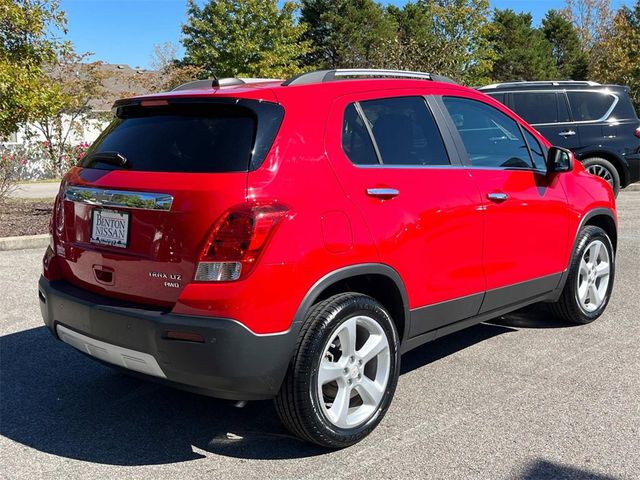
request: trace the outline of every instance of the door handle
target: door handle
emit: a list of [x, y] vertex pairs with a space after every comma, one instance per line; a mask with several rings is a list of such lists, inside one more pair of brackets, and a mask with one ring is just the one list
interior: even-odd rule
[[495, 193], [491, 193], [487, 194], [487, 198], [492, 201], [500, 203], [508, 199], [509, 198], [508, 194], [501, 192], [493, 192]]
[[576, 132], [573, 130], [566, 130], [558, 133], [560, 134], [558, 135], [566, 137], [568, 136], [572, 136], [576, 135]]
[[367, 195], [373, 197], [383, 199], [390, 199], [395, 197], [400, 194], [399, 190], [392, 188], [368, 188], [366, 191]]

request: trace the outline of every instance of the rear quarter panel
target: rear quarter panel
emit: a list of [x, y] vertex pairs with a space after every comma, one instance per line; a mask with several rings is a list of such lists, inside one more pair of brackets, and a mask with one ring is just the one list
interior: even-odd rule
[[247, 176], [247, 200], [255, 202], [275, 202], [288, 206], [288, 217], [279, 224], [253, 270], [245, 280], [220, 284], [190, 284], [182, 293], [174, 311], [180, 313], [200, 314], [205, 309], [210, 315], [235, 318], [255, 333], [264, 334], [283, 332], [289, 329], [298, 309], [307, 293], [326, 274], [346, 266], [363, 263], [378, 262], [378, 256], [369, 232], [343, 191], [326, 157], [323, 143], [329, 104], [332, 97], [329, 89], [318, 87], [313, 98], [309, 99], [309, 89], [292, 87], [283, 92], [280, 100], [285, 108], [284, 121], [269, 154], [262, 165]]

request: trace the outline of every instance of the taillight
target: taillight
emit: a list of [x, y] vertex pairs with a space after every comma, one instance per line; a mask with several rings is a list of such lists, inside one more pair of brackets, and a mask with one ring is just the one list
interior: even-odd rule
[[259, 205], [255, 204], [247, 204], [230, 209], [214, 224], [200, 257], [195, 276], [195, 281], [233, 281], [245, 277], [251, 270], [276, 227], [289, 210], [280, 204]]
[[638, 127], [635, 132], [635, 136], [639, 138], [640, 138], [640, 127]]

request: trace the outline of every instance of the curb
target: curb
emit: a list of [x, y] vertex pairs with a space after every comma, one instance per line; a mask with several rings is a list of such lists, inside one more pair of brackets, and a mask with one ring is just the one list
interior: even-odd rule
[[0, 251], [18, 250], [25, 249], [46, 248], [49, 244], [49, 234], [43, 234], [39, 235], [4, 237], [0, 238]]
[[636, 183], [634, 183], [626, 187], [623, 191], [640, 191], [640, 182]]

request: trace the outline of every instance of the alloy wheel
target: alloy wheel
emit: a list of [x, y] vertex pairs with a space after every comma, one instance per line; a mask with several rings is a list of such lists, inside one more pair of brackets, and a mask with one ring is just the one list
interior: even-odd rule
[[580, 261], [576, 293], [580, 307], [586, 312], [590, 313], [596, 311], [605, 302], [610, 279], [611, 262], [608, 250], [601, 240], [594, 240], [587, 247], [584, 252]]
[[336, 329], [325, 346], [318, 371], [317, 388], [324, 415], [334, 426], [342, 428], [353, 428], [363, 424], [376, 412], [383, 398], [389, 380], [391, 365], [389, 342], [382, 326], [371, 317], [360, 315], [349, 318]]
[[593, 164], [586, 167], [586, 171], [592, 174], [600, 177], [607, 181], [613, 188], [614, 185], [614, 179], [613, 175], [608, 168], [602, 165], [598, 164]]

